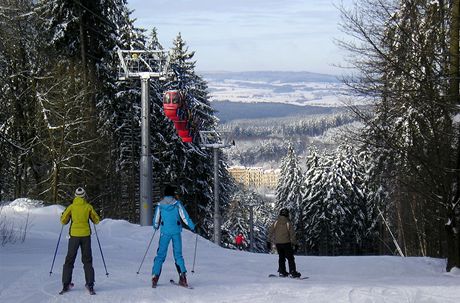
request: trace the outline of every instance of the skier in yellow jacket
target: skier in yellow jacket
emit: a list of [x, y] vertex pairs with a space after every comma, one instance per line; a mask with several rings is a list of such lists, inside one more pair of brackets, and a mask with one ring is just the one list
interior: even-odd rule
[[75, 190], [75, 197], [71, 205], [67, 207], [61, 216], [61, 223], [65, 225], [71, 220], [71, 224], [69, 230], [70, 237], [68, 245], [68, 250], [63, 269], [62, 280], [63, 288], [62, 292], [68, 291], [71, 287], [72, 275], [74, 264], [79, 247], [81, 247], [82, 262], [84, 267], [86, 286], [90, 293], [94, 294], [94, 270], [92, 264], [91, 239], [91, 231], [89, 223], [90, 218], [94, 224], [98, 224], [101, 221], [99, 217], [92, 206], [85, 200], [86, 194], [84, 189], [80, 187]]

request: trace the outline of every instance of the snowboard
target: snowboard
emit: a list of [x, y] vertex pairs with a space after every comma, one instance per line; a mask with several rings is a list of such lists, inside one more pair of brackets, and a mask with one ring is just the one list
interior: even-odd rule
[[286, 277], [282, 277], [276, 274], [269, 274], [268, 277], [273, 278], [288, 278], [298, 280], [305, 280], [309, 278], [310, 277], [306, 276], [302, 277], [302, 276], [297, 278], [289, 276]]

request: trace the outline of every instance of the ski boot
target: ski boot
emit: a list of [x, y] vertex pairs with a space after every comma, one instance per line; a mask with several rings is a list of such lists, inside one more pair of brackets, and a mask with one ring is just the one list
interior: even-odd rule
[[302, 274], [296, 271], [291, 271], [290, 274], [291, 277], [294, 278], [300, 278], [301, 275]]
[[96, 294], [94, 290], [93, 285], [85, 285], [85, 286], [88, 291], [90, 295], [94, 295]]
[[156, 288], [157, 284], [158, 284], [159, 276], [153, 275], [152, 278], [152, 288]]
[[62, 290], [58, 293], [60, 294], [64, 294], [64, 293], [69, 291], [74, 285], [73, 283], [69, 283], [71, 284], [63, 285], [63, 286]]
[[181, 273], [179, 277], [179, 285], [184, 287], [188, 287], [187, 278], [186, 280], [186, 275], [185, 273]]

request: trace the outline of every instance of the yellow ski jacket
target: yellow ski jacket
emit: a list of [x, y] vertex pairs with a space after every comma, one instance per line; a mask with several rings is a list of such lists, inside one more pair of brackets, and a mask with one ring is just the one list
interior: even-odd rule
[[82, 237], [89, 236], [91, 233], [89, 222], [89, 218], [94, 224], [98, 224], [100, 222], [100, 218], [94, 209], [84, 198], [80, 197], [75, 197], [72, 204], [65, 209], [61, 216], [61, 223], [65, 225], [71, 220], [71, 225], [69, 231], [70, 236], [78, 237]]

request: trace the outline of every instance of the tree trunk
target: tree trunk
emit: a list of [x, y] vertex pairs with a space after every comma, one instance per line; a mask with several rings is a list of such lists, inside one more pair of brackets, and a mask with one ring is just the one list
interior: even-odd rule
[[[448, 251], [446, 271], [450, 271], [454, 267], [460, 267], [460, 238], [458, 232], [458, 225], [456, 211], [460, 197], [460, 177], [459, 173], [460, 167], [460, 137], [457, 142], [456, 177], [456, 191], [454, 201], [447, 201], [448, 215], [448, 221], [446, 225]], [[459, 80], [460, 75], [459, 70], [459, 32], [460, 0], [453, 0], [452, 6], [451, 17], [450, 44], [449, 49], [450, 61], [449, 76], [450, 80], [449, 87], [449, 91], [450, 103], [453, 105], [459, 105]]]

